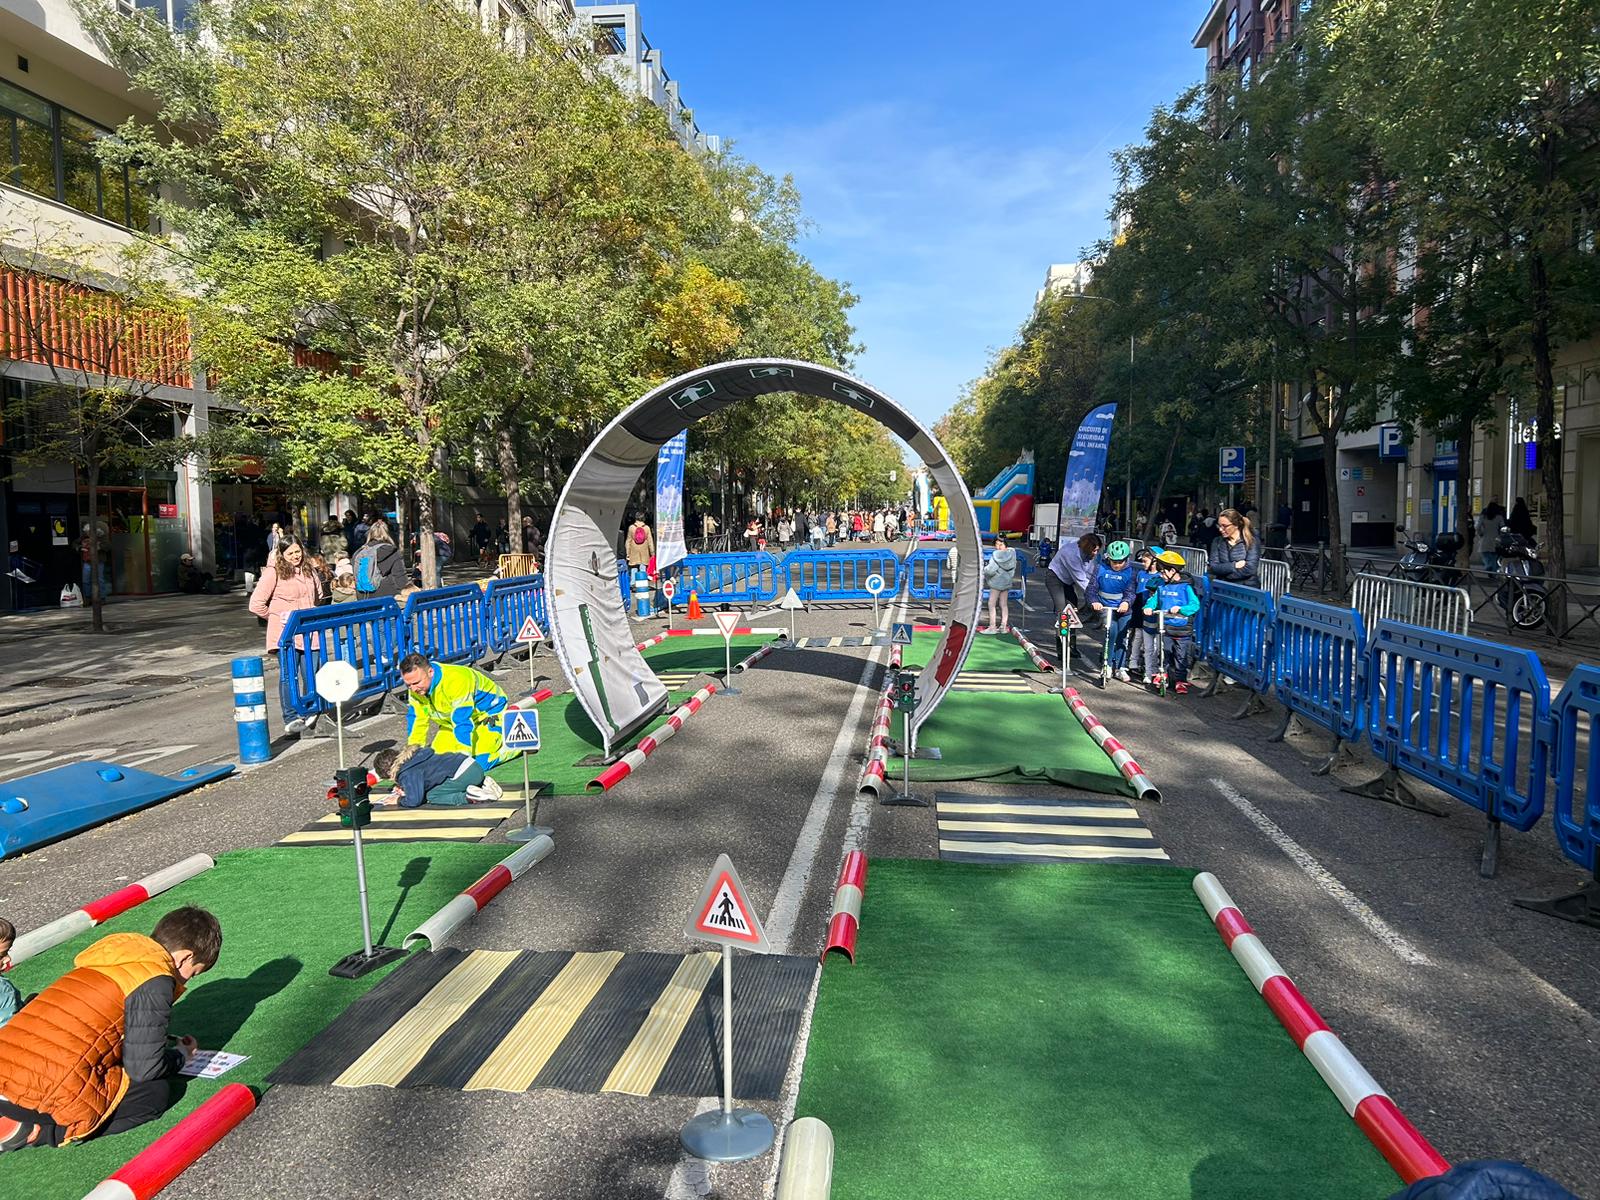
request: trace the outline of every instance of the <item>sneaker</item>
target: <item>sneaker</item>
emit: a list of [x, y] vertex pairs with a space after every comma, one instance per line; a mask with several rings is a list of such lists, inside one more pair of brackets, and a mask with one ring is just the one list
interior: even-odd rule
[[1145, 682], [1153, 689], [1158, 689], [1164, 685], [1165, 681], [1165, 676], [1158, 674], [1154, 674]]
[[1180, 681], [1174, 685], [1174, 691], [1179, 695], [1186, 695], [1189, 690], [1189, 685], [1185, 682]]
[[482, 803], [500, 800], [504, 794], [502, 786], [491, 777], [486, 777], [482, 784], [466, 787], [466, 794], [469, 800], [474, 803]]
[[1132, 683], [1131, 674], [1127, 668], [1120, 668], [1115, 673], [1117, 679], [1122, 682], [1127, 683]]

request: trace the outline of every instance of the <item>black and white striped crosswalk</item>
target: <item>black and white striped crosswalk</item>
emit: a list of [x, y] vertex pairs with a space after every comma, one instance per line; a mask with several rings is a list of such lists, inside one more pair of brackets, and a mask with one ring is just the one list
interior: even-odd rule
[[937, 797], [938, 840], [940, 857], [951, 861], [1003, 863], [1038, 862], [1163, 863], [1169, 858], [1132, 806], [1122, 801], [1082, 798], [996, 796], [940, 792]]

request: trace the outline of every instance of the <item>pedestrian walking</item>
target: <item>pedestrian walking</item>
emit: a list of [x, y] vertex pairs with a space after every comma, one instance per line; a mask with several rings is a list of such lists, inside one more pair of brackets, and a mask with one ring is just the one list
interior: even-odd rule
[[265, 647], [269, 655], [278, 655], [285, 623], [292, 612], [315, 607], [322, 592], [322, 584], [298, 538], [287, 536], [280, 541], [263, 570], [249, 601], [249, 611], [266, 622]]
[[635, 513], [631, 524], [624, 537], [625, 557], [630, 573], [636, 568], [648, 568], [655, 556], [656, 546], [652, 531], [640, 513]]
[[886, 528], [885, 514], [881, 509], [873, 513], [871, 528], [874, 541], [880, 541], [884, 539]]
[[348, 552], [346, 530], [336, 513], [330, 512], [328, 519], [321, 526], [317, 546], [317, 553], [331, 563], [336, 560], [340, 552]]

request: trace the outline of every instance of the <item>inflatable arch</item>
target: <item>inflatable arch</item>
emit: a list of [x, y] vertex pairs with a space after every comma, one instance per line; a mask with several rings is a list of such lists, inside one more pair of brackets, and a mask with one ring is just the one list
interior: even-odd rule
[[648, 393], [609, 424], [579, 459], [557, 504], [548, 541], [545, 569], [551, 642], [575, 694], [603, 736], [606, 757], [612, 757], [666, 705], [668, 692], [636, 649], [618, 584], [616, 538], [623, 525], [624, 509], [643, 470], [655, 461], [659, 447], [681, 430], [733, 403], [767, 393], [792, 392], [835, 401], [870, 415], [912, 447], [951, 503], [962, 568], [947, 609], [944, 636], [923, 677], [920, 700], [911, 720], [915, 730], [932, 714], [959, 670], [971, 644], [981, 597], [981, 551], [973, 505], [961, 477], [933, 436], [899, 406], [863, 382], [834, 369], [805, 362], [776, 359], [748, 359], [717, 364], [679, 376]]

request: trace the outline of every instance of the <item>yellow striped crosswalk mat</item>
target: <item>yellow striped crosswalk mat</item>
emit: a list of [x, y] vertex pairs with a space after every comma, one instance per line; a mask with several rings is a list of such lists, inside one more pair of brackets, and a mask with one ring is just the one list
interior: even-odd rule
[[[544, 1087], [632, 1094], [717, 1095], [721, 1086], [721, 957], [716, 952], [650, 953], [539, 951], [466, 951], [450, 948], [414, 954], [272, 1074], [272, 1082], [339, 1086], [442, 1087], [468, 1091], [517, 1091]], [[735, 1091], [741, 1098], [776, 1099], [782, 1090], [817, 964], [808, 956], [740, 955], [734, 973]]]
[[[520, 787], [506, 789], [500, 802], [459, 806], [373, 807], [371, 823], [362, 830], [363, 840], [398, 842], [438, 841], [478, 841], [484, 839], [509, 817], [523, 812]], [[277, 844], [291, 846], [349, 844], [352, 831], [341, 826], [336, 812], [319, 819], [280, 840]]]
[[1072, 862], [1159, 863], [1168, 861], [1168, 856], [1132, 806], [1120, 800], [1065, 799], [1052, 796], [996, 797], [971, 794], [938, 793], [936, 804], [940, 858], [964, 862]]
[[958, 675], [951, 689], [956, 690], [1019, 694], [1035, 694], [1026, 677], [1011, 671], [987, 671], [963, 670]]
[[681, 688], [691, 680], [709, 672], [687, 671], [663, 671], [656, 674], [662, 684], [670, 688]]

